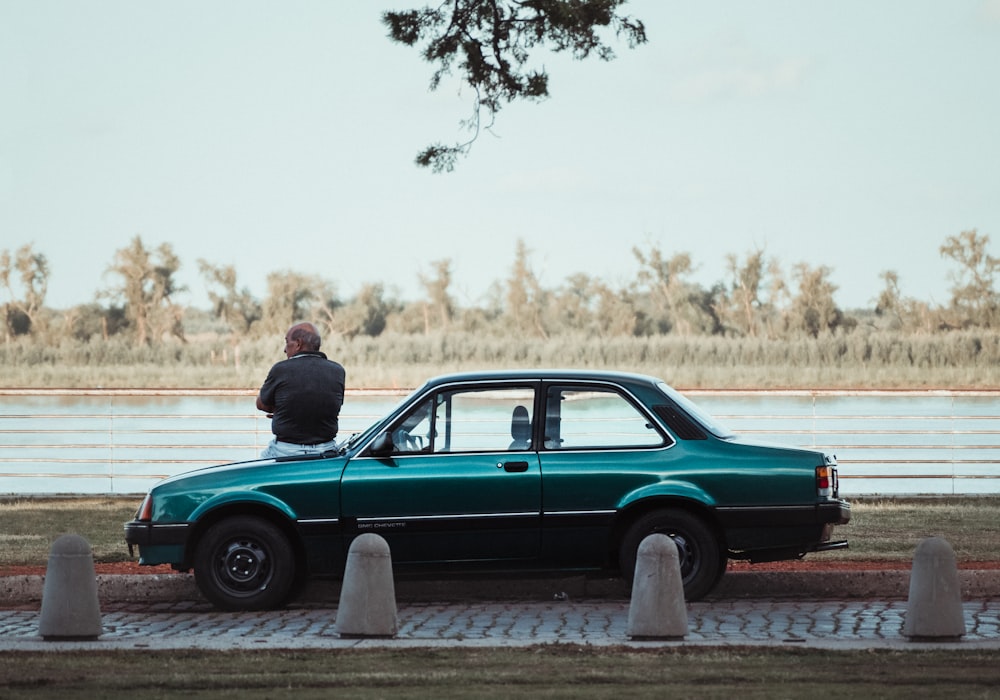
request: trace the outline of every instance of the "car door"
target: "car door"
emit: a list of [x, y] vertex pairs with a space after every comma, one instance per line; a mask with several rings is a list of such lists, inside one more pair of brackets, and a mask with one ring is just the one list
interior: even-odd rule
[[537, 453], [531, 439], [536, 390], [534, 386], [490, 383], [441, 388], [427, 395], [400, 416], [389, 428], [393, 449], [386, 457], [362, 456], [348, 463], [342, 482], [342, 510], [349, 540], [356, 534], [374, 532], [387, 539], [394, 563], [423, 563], [536, 558], [540, 550], [541, 478]]
[[624, 496], [659, 480], [663, 470], [673, 459], [672, 440], [619, 386], [581, 383], [550, 384], [545, 388], [544, 417], [540, 462], [544, 474], [543, 525], [543, 556], [562, 566], [598, 566], [605, 562], [612, 543], [611, 530], [617, 515], [617, 508]]

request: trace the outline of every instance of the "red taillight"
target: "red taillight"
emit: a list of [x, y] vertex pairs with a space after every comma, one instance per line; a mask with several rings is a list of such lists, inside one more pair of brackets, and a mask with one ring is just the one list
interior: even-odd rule
[[147, 494], [139, 508], [136, 515], [136, 520], [141, 521], [151, 521], [152, 517], [152, 512], [153, 506], [151, 494]]
[[825, 465], [816, 467], [816, 486], [818, 495], [826, 497], [836, 497], [837, 483], [836, 469], [831, 466]]
[[828, 467], [818, 467], [816, 470], [816, 475], [817, 487], [820, 489], [829, 489], [831, 486], [831, 469]]

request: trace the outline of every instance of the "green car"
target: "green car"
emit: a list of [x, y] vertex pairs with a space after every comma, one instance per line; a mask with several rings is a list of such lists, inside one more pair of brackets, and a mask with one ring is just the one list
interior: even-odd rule
[[234, 611], [280, 607], [293, 598], [308, 575], [342, 576], [351, 540], [363, 533], [377, 533], [388, 542], [394, 572], [427, 575], [438, 573], [617, 572], [630, 580], [640, 542], [650, 533], [667, 533], [678, 547], [686, 600], [694, 601], [708, 594], [723, 576], [728, 557], [758, 562], [799, 558], [809, 552], [845, 548], [846, 541], [831, 541], [833, 527], [850, 520], [850, 504], [839, 498], [835, 458], [818, 451], [752, 443], [732, 434], [658, 378], [614, 372], [523, 370], [453, 374], [431, 379], [382, 419], [326, 454], [262, 460], [205, 468], [169, 478], [153, 487], [124, 531], [130, 550], [138, 545], [141, 565], [171, 564], [177, 570], [193, 570], [200, 591], [216, 606]]

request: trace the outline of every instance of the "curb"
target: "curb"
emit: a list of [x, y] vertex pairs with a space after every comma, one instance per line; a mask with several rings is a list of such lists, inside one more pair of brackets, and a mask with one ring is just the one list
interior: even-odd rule
[[[725, 575], [709, 599], [732, 598], [790, 598], [820, 600], [870, 599], [875, 600], [906, 600], [909, 595], [910, 570], [861, 570], [857, 571], [797, 572], [732, 572]], [[1000, 570], [958, 570], [961, 596], [963, 600], [982, 600], [1000, 597]]]
[[[831, 600], [865, 599], [904, 600], [908, 597], [910, 572], [906, 570], [866, 570], [862, 571], [788, 572], [728, 572], [706, 602], [749, 598]], [[397, 580], [394, 585], [397, 601], [413, 603], [481, 600], [496, 601], [508, 600], [629, 599], [630, 590], [622, 579], [575, 576], [558, 578], [509, 579], [477, 579]], [[153, 604], [186, 602], [205, 603], [195, 584], [193, 574], [97, 575], [98, 597], [103, 604]], [[0, 577], [0, 606], [41, 604], [44, 575]], [[962, 600], [1000, 599], [1000, 570], [959, 570]], [[335, 605], [339, 602], [340, 580], [311, 580], [296, 602], [308, 605]]]

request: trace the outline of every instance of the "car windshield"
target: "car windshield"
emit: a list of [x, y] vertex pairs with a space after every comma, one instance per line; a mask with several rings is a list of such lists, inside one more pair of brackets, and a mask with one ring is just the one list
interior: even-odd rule
[[[382, 425], [385, 419], [384, 416], [360, 432], [352, 433], [340, 446], [341, 452], [347, 451], [357, 444], [363, 441], [362, 438], [366, 438]], [[423, 391], [422, 387], [403, 397], [386, 415], [393, 415], [411, 400], [413, 396]]]
[[665, 383], [660, 381], [658, 388], [689, 415], [715, 436], [721, 438], [731, 438], [735, 436], [733, 432], [724, 426], [716, 419], [690, 400]]

